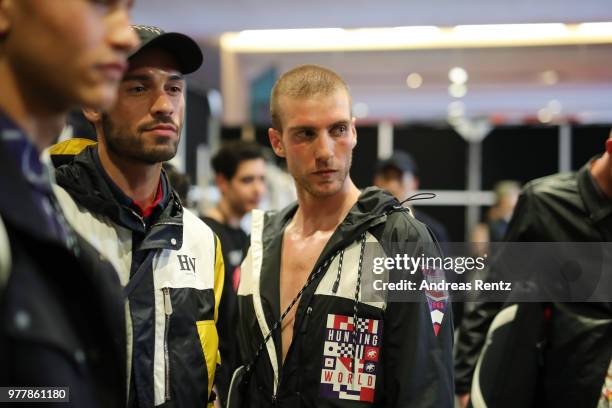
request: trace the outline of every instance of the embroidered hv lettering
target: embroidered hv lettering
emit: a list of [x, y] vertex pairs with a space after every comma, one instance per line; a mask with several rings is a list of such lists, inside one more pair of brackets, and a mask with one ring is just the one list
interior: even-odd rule
[[178, 254], [177, 257], [179, 262], [180, 270], [183, 271], [189, 271], [194, 273], [195, 275], [196, 271], [196, 259], [195, 257], [191, 257], [187, 255], [182, 255]]

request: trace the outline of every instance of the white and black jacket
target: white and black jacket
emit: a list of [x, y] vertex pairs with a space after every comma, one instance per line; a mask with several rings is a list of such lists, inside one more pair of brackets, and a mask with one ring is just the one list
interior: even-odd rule
[[207, 404], [213, 383], [216, 364], [220, 363], [216, 324], [218, 307], [223, 285], [224, 269], [219, 241], [208, 226], [189, 211], [184, 211], [177, 195], [170, 189], [166, 176], [162, 172], [162, 181], [167, 189], [167, 198], [159, 215], [152, 225], [146, 225], [142, 218], [130, 208], [120, 203], [113, 191], [114, 186], [99, 164], [96, 147], [90, 145], [70, 162], [57, 168], [55, 193], [69, 222], [115, 267], [126, 294], [127, 346], [127, 374], [130, 387], [129, 403], [142, 407], [162, 406], [167, 407], [203, 407]]
[[[313, 272], [326, 263], [330, 264], [304, 293], [297, 305], [292, 342], [283, 365], [281, 358], [281, 337], [279, 331], [272, 337], [255, 363], [249, 385], [249, 402], [251, 407], [279, 406], [284, 407], [434, 407], [449, 408], [453, 407], [452, 318], [449, 304], [443, 307], [444, 313], [429, 307], [425, 294], [416, 302], [390, 302], [387, 298], [365, 299], [358, 272], [362, 238], [387, 256], [394, 256], [394, 242], [412, 242], [419, 246], [432, 244], [432, 239], [426, 227], [419, 222], [390, 195], [377, 188], [369, 188], [363, 191], [357, 202], [329, 240], [316, 263]], [[239, 292], [239, 320], [238, 337], [243, 363], [250, 363], [257, 349], [280, 315], [279, 294], [280, 260], [283, 232], [298, 207], [294, 204], [278, 213], [254, 212], [250, 250], [242, 265]], [[371, 274], [372, 266], [364, 263], [362, 275]], [[355, 358], [356, 364], [348, 362], [347, 356]], [[356, 309], [357, 327], [353, 324]]]

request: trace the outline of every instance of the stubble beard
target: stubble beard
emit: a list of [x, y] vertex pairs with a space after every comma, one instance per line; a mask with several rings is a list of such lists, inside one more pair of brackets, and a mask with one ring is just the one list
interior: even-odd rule
[[[167, 161], [173, 158], [176, 154], [178, 146], [178, 141], [173, 141], [164, 149], [146, 149], [141, 142], [141, 139], [127, 131], [123, 131], [115, 127], [107, 114], [102, 114], [102, 126], [106, 144], [109, 150], [119, 157], [126, 157], [136, 161], [148, 164], [155, 164]], [[179, 127], [178, 134], [182, 131]]]
[[294, 177], [296, 184], [307, 192], [312, 196], [318, 198], [325, 198], [330, 197], [340, 192], [343, 188], [346, 182], [346, 180], [349, 174], [352, 163], [352, 153], [348, 159], [346, 166], [339, 170], [338, 177], [331, 182], [338, 183], [337, 187], [331, 190], [317, 188], [315, 184], [310, 182], [307, 175], [302, 175], [298, 177]]

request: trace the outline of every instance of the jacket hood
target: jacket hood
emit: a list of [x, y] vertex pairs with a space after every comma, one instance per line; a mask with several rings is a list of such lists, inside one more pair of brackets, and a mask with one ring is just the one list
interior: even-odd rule
[[[344, 237], [348, 233], [352, 236], [358, 236], [369, 228], [385, 221], [388, 214], [395, 211], [409, 211], [409, 209], [401, 206], [400, 202], [393, 196], [389, 193], [377, 187], [368, 187], [362, 191], [357, 201], [350, 210], [338, 228]], [[279, 212], [269, 212], [271, 225], [274, 230], [282, 230], [294, 215], [299, 205], [295, 202]]]
[[59, 166], [56, 170], [55, 176], [57, 183], [69, 193], [78, 204], [90, 210], [110, 215], [118, 211], [119, 204], [115, 200], [112, 192], [103, 177], [96, 168], [94, 158], [96, 151], [94, 147], [87, 147], [79, 154], [75, 156], [71, 162]]
[[[139, 230], [143, 229], [141, 218], [130, 208], [118, 202], [105, 177], [98, 169], [96, 164], [97, 146], [93, 145], [86, 147], [68, 163], [60, 165], [56, 170], [55, 176], [57, 184], [67, 191], [77, 204], [94, 213], [101, 214], [110, 218], [115, 222], [127, 228], [134, 230]], [[160, 219], [165, 218], [182, 225], [182, 205], [170, 187], [166, 174], [162, 168], [162, 175], [166, 180], [169, 197], [168, 205], [160, 216]]]
[[[387, 192], [376, 187], [368, 187], [362, 191], [358, 199], [342, 222], [336, 229], [321, 253], [317, 265], [335, 252], [356, 240], [369, 229], [386, 221], [388, 215], [394, 212], [410, 212], [408, 208], [403, 207], [397, 199]], [[295, 202], [279, 212], [266, 212], [266, 230], [274, 232], [270, 234], [264, 234], [263, 240], [266, 247], [270, 247], [272, 243], [282, 232], [297, 210], [299, 204]]]

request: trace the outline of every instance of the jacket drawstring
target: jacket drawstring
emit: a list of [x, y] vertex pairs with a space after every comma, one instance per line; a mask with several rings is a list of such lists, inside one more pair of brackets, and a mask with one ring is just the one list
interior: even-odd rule
[[356, 367], [357, 363], [357, 356], [358, 354], [356, 349], [357, 345], [357, 341], [358, 327], [358, 308], [359, 296], [361, 284], [361, 277], [366, 240], [366, 233], [363, 233], [362, 235], [359, 261], [357, 275], [357, 281], [356, 285], [354, 301], [353, 322], [353, 334], [352, 361], [353, 383], [355, 380], [355, 375], [357, 371]]
[[336, 279], [332, 288], [332, 293], [335, 294], [337, 293], [339, 286], [341, 275], [343, 264], [343, 262], [344, 248], [340, 253], [338, 270]]
[[400, 202], [400, 206], [410, 201], [414, 201], [432, 199], [436, 197], [436, 194], [434, 193], [422, 192], [424, 193], [419, 193], [415, 194]]

